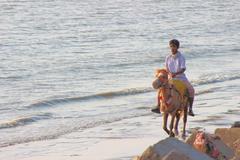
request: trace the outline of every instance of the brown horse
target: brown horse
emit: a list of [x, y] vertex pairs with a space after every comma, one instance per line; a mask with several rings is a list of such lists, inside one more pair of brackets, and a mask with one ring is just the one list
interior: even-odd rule
[[[153, 82], [152, 85], [154, 89], [158, 89], [158, 99], [160, 103], [160, 109], [163, 114], [163, 128], [167, 133], [169, 136], [173, 137], [178, 134], [178, 124], [180, 119], [183, 115], [183, 130], [182, 137], [184, 138], [186, 134], [187, 113], [188, 109], [188, 91], [186, 87], [182, 81], [178, 80], [168, 80], [168, 74], [166, 70], [164, 69], [158, 69], [156, 72], [156, 78]], [[169, 114], [171, 117], [171, 122], [168, 130], [167, 126], [167, 122]], [[173, 133], [173, 129], [174, 127], [174, 131]]]

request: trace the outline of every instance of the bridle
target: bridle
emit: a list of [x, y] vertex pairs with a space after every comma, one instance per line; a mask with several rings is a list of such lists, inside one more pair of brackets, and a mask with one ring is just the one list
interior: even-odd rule
[[161, 83], [161, 86], [160, 84], [159, 89], [166, 86], [168, 83], [168, 76], [164, 74], [160, 73], [156, 76]]
[[[158, 73], [160, 74], [157, 76], [156, 76], [161, 83], [160, 82], [161, 86], [160, 84], [159, 89], [160, 91], [167, 90], [168, 88], [168, 91], [169, 89], [168, 94], [165, 100], [164, 101], [166, 102], [164, 102], [167, 107], [169, 107], [169, 104], [167, 102], [171, 101], [171, 99], [173, 96], [172, 94], [173, 90], [176, 91], [177, 94], [181, 95], [177, 89], [172, 85], [169, 83], [169, 80], [167, 75], [162, 73]], [[160, 99], [163, 100], [163, 98]]]

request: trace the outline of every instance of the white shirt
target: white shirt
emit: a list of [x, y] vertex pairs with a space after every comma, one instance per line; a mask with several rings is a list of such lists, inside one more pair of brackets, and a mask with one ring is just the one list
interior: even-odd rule
[[[185, 63], [185, 59], [183, 55], [178, 51], [176, 54], [177, 55], [172, 55], [172, 54], [167, 56], [165, 60], [165, 65], [168, 70], [172, 73], [176, 73], [183, 69], [186, 69]], [[187, 79], [184, 73], [180, 74], [177, 74], [175, 78], [182, 80], [187, 80]]]

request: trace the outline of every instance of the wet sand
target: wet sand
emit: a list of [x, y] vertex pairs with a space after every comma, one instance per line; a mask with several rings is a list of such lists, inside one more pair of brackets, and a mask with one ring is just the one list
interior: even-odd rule
[[[27, 153], [15, 158], [23, 160], [45, 160], [49, 159], [70, 160], [131, 160], [134, 156], [141, 155], [144, 150], [148, 147], [167, 137], [167, 134], [162, 129], [162, 118], [159, 114], [151, 113], [147, 116], [141, 117], [136, 117], [131, 119], [127, 119], [120, 122], [116, 122], [109, 125], [102, 126], [99, 129], [97, 134], [90, 131], [84, 136], [79, 136], [83, 134], [76, 132], [64, 137], [49, 141], [32, 142], [31, 144], [22, 144], [4, 148], [2, 151], [6, 153], [11, 152], [15, 148], [21, 148], [20, 153]], [[208, 132], [213, 132], [216, 128], [229, 127], [232, 123], [231, 121], [237, 120], [238, 116], [231, 111], [227, 110], [225, 114], [215, 115], [209, 115], [205, 116], [197, 107], [194, 112], [199, 113], [194, 117], [188, 117], [187, 132], [190, 136], [191, 131], [197, 129], [204, 130]], [[42, 153], [38, 153], [34, 154], [34, 149], [38, 150], [43, 147], [49, 148], [52, 144], [52, 150], [44, 151], [42, 148]], [[95, 141], [90, 145], [85, 145], [89, 147], [84, 147], [84, 141]], [[180, 129], [181, 131], [182, 122], [180, 122]], [[31, 151], [30, 157], [28, 151]], [[231, 114], [231, 118], [229, 118], [229, 114]], [[208, 109], [212, 111], [212, 108]], [[112, 129], [114, 125], [114, 131]], [[239, 111], [240, 109], [235, 109]]]

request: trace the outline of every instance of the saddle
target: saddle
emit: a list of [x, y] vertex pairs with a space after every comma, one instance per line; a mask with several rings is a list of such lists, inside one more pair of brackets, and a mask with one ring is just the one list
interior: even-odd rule
[[187, 87], [183, 81], [176, 79], [173, 79], [169, 80], [169, 83], [172, 84], [182, 97], [189, 97], [189, 93]]

